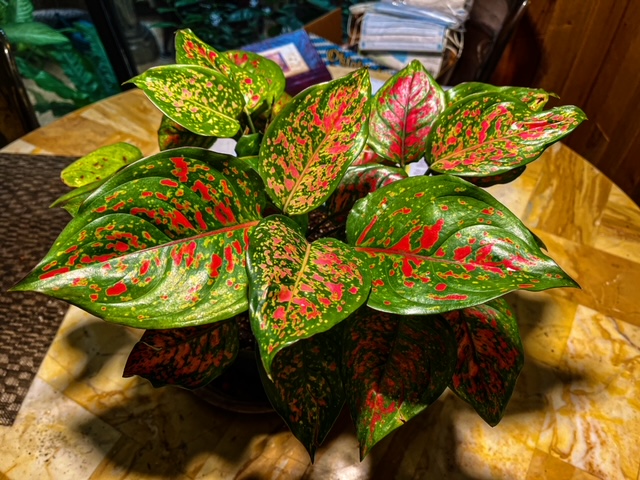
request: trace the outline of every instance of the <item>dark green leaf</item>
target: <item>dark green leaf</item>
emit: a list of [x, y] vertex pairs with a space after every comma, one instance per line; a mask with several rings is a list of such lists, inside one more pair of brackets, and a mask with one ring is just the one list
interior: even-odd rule
[[254, 133], [256, 134], [244, 135], [238, 140], [235, 149], [235, 151], [238, 157], [242, 157], [257, 156], [259, 152], [260, 146], [262, 139], [262, 134], [258, 133]]
[[84, 200], [90, 196], [98, 187], [104, 183], [105, 179], [76, 188], [60, 197], [50, 205], [50, 208], [59, 207], [63, 208], [72, 216], [76, 216]]
[[24, 23], [3, 24], [2, 28], [10, 42], [15, 44], [19, 44], [43, 46], [49, 46], [69, 43], [69, 39], [61, 33], [45, 24], [38, 22], [28, 22]]

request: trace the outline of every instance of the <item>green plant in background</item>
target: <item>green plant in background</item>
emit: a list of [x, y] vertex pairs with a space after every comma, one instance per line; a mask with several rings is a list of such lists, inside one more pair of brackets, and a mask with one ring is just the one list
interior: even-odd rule
[[247, 0], [234, 2], [190, 0], [165, 0], [158, 3], [156, 10], [165, 20], [154, 26], [175, 30], [183, 28], [192, 29], [200, 38], [219, 49], [233, 49], [271, 37], [302, 28], [307, 23], [341, 6], [344, 14], [345, 26], [349, 5], [363, 1], [353, 0], [344, 1], [336, 0]]
[[[492, 426], [501, 420], [524, 360], [516, 319], [503, 295], [514, 290], [536, 291], [577, 285], [543, 250], [545, 245], [512, 213], [480, 186], [512, 180], [549, 145], [573, 131], [585, 117], [580, 109], [570, 106], [542, 110], [549, 94], [539, 90], [466, 83], [445, 93], [419, 62], [410, 63], [372, 96], [368, 71], [358, 70], [343, 78], [308, 88], [292, 99], [283, 94], [285, 78], [276, 64], [255, 54], [236, 51], [219, 53], [186, 29], [176, 34], [177, 65], [153, 68], [133, 80], [165, 114], [162, 145], [176, 147], [140, 160], [133, 149], [125, 163], [121, 151], [102, 151], [70, 167], [62, 176], [78, 188], [59, 202], [74, 216], [43, 261], [13, 290], [33, 290], [61, 298], [111, 322], [147, 329], [128, 358], [124, 376], [141, 375], [157, 386], [168, 385], [197, 388], [207, 384], [233, 363], [240, 348], [239, 333], [248, 312], [264, 388], [273, 405], [312, 457], [346, 402], [352, 415], [363, 458], [378, 441], [428, 407], [448, 388], [468, 403]], [[237, 140], [236, 157], [183, 144], [227, 136]], [[404, 167], [424, 157], [430, 167], [427, 175], [408, 177]], [[110, 160], [129, 164], [112, 175], [102, 164]]]
[[111, 67], [96, 30], [90, 22], [80, 20], [73, 22], [63, 29], [57, 30], [42, 22], [34, 21], [34, 10], [31, 0], [0, 0], [0, 25], [15, 48], [16, 62], [23, 77], [34, 82], [40, 90], [33, 88], [29, 89], [36, 99], [35, 108], [38, 113], [50, 111], [56, 116], [61, 116], [78, 108], [119, 92], [120, 88]]

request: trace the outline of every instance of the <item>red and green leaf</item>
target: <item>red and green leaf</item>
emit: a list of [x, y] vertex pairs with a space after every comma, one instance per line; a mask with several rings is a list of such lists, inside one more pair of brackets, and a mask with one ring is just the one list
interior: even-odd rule
[[15, 289], [38, 291], [65, 300], [109, 321], [141, 328], [169, 328], [198, 325], [228, 318], [246, 309], [248, 281], [245, 266], [248, 233], [259, 221], [264, 199], [257, 176], [248, 166], [232, 157], [198, 149], [179, 149], [164, 152], [132, 164], [108, 180], [83, 203], [77, 215], [64, 230], [46, 257]]
[[297, 224], [286, 216], [274, 215], [263, 220], [251, 233], [247, 264], [250, 281], [249, 302], [252, 330], [258, 341], [261, 357], [267, 374], [271, 376], [271, 365], [275, 356], [280, 350], [301, 340], [328, 330], [346, 318], [366, 301], [370, 286], [370, 281], [364, 263], [351, 247], [337, 240], [324, 238], [310, 244], [300, 232]]
[[284, 92], [286, 82], [282, 70], [275, 62], [251, 52], [237, 51], [230, 51], [221, 53], [201, 40], [189, 29], [177, 31], [176, 38], [176, 59], [178, 64], [196, 65], [211, 68], [234, 81], [244, 97], [246, 106], [248, 112], [255, 112], [264, 101], [270, 105]]
[[376, 311], [365, 307], [359, 310], [347, 323], [344, 343], [343, 376], [348, 405], [355, 423], [362, 459], [366, 456], [370, 449], [383, 438], [421, 412], [437, 399], [449, 384], [455, 365], [455, 338], [446, 321], [437, 316], [402, 316]]
[[272, 381], [267, 375], [264, 368], [259, 368], [263, 385], [271, 404], [289, 427], [296, 438], [304, 445], [313, 461], [316, 449], [321, 445], [341, 411], [344, 404], [344, 391], [340, 372], [343, 326], [339, 325], [330, 330], [300, 341], [282, 350], [275, 356], [272, 366]]
[[357, 157], [364, 146], [367, 135], [366, 122], [369, 108], [370, 83], [367, 70], [363, 69], [342, 78], [304, 90], [290, 102], [270, 125], [265, 135], [260, 152], [260, 175], [264, 180], [267, 192], [277, 207], [286, 213], [294, 215], [308, 212], [320, 206], [334, 190], [348, 167]]
[[210, 68], [193, 65], [170, 65], [154, 67], [129, 81], [143, 90], [149, 99], [169, 118], [194, 133], [200, 135], [227, 138], [236, 134], [240, 128], [239, 117], [243, 111], [245, 103], [241, 92], [235, 84], [222, 74]]
[[572, 106], [564, 106], [541, 112], [533, 112], [523, 103], [501, 93], [483, 93], [470, 96], [455, 104], [440, 115], [428, 139], [426, 159], [432, 171], [463, 176], [495, 176], [525, 165], [538, 158], [546, 147], [563, 138], [576, 128], [586, 117], [579, 108]]
[[524, 363], [524, 354], [515, 317], [506, 301], [502, 299], [496, 299], [486, 304], [447, 313], [443, 315], [455, 332], [457, 344], [457, 362], [450, 386], [457, 395], [470, 404], [489, 425], [495, 426], [501, 419], [514, 389], [516, 381]]
[[445, 92], [446, 102], [447, 107], [451, 106], [455, 103], [471, 95], [480, 93], [493, 92], [502, 93], [515, 98], [528, 105], [529, 109], [533, 111], [539, 111], [543, 109], [551, 96], [556, 97], [558, 96], [542, 89], [536, 89], [524, 87], [515, 87], [507, 86], [501, 87], [479, 82], [465, 82], [457, 85]]
[[200, 388], [216, 378], [235, 361], [239, 348], [239, 336], [237, 323], [233, 320], [200, 326], [159, 330], [147, 330], [133, 348], [128, 357], [123, 376], [128, 377], [137, 375], [149, 380], [154, 387], [172, 385], [190, 389]]
[[236, 67], [234, 71], [234, 77], [238, 83], [239, 87], [243, 92], [247, 108], [251, 112], [257, 110], [261, 103], [265, 102], [270, 106], [283, 94], [287, 82], [280, 66], [271, 60], [252, 52], [234, 50], [223, 53]]
[[397, 181], [407, 178], [407, 174], [404, 169], [373, 164], [369, 164], [362, 166], [349, 167], [337, 188], [327, 202], [327, 208], [332, 214], [343, 213], [347, 213], [352, 208], [356, 201], [367, 196], [368, 194]]
[[420, 62], [414, 60], [386, 83], [374, 96], [369, 123], [369, 136], [368, 143], [377, 154], [401, 166], [417, 161], [424, 156], [427, 138], [436, 119], [445, 107], [445, 99], [443, 91]]
[[208, 148], [212, 146], [216, 139], [215, 137], [198, 135], [190, 131], [172, 120], [168, 117], [163, 115], [162, 121], [158, 131], [158, 143], [160, 151], [186, 146]]
[[139, 148], [126, 142], [120, 142], [108, 146], [102, 147], [75, 161], [62, 170], [61, 174], [61, 178], [64, 183], [71, 187], [81, 187], [86, 185], [104, 180], [112, 175], [123, 167], [139, 159], [143, 156]]
[[372, 277], [372, 287], [368, 305], [378, 310], [402, 314], [428, 314], [448, 311], [482, 303], [516, 289], [537, 290], [578, 285], [541, 251], [535, 238], [519, 219], [484, 190], [455, 177], [444, 175], [431, 177], [412, 177], [394, 183], [371, 194], [357, 203], [350, 214], [347, 223], [348, 243], [367, 256]]
[[187, 28], [178, 30], [175, 37], [176, 61], [177, 64], [194, 65], [211, 68], [228, 77], [233, 78], [233, 63], [225, 56], [196, 36], [192, 30]]

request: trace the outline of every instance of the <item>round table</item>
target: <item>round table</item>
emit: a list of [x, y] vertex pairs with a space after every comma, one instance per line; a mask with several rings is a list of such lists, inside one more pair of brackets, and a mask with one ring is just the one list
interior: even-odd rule
[[[527, 359], [504, 419], [494, 429], [486, 425], [471, 409], [453, 395], [445, 393], [433, 406], [376, 446], [363, 462], [359, 462], [357, 442], [345, 412], [311, 465], [305, 451], [275, 414], [250, 415], [229, 413], [210, 407], [188, 391], [172, 388], [154, 389], [143, 379], [121, 377], [127, 354], [140, 332], [103, 322], [71, 307], [29, 391], [14, 426], [0, 428], [0, 473], [15, 479], [38, 478], [101, 479], [105, 478], [256, 479], [520, 479], [639, 479], [640, 456], [640, 295], [636, 296], [634, 283], [640, 280], [640, 209], [612, 182], [568, 147], [558, 143], [530, 166], [522, 177], [510, 184], [489, 189], [545, 241], [551, 256], [582, 285], [582, 289], [561, 289], [535, 294], [523, 292], [508, 296], [516, 309]], [[161, 114], [135, 89], [77, 111], [6, 146], [4, 152], [78, 156], [119, 140], [134, 143], [147, 155], [157, 151], [155, 134]]]

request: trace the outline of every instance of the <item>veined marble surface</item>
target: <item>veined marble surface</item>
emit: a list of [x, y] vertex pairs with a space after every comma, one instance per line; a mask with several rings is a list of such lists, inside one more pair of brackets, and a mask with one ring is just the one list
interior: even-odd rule
[[[345, 411], [311, 466], [306, 452], [275, 414], [241, 415], [214, 409], [189, 392], [175, 388], [153, 389], [145, 380], [121, 378], [127, 354], [141, 332], [103, 322], [71, 307], [12, 427], [0, 427], [0, 478], [24, 479], [285, 479], [360, 480], [371, 479], [552, 480], [621, 479], [640, 480], [640, 296], [636, 290], [640, 275], [640, 209], [591, 165], [563, 145], [556, 145], [530, 166], [522, 177], [508, 185], [489, 189], [545, 241], [551, 256], [582, 285], [582, 290], [564, 289], [540, 293], [517, 293], [507, 297], [517, 310], [526, 356], [525, 365], [504, 418], [499, 425], [491, 429], [468, 406], [451, 394], [444, 394], [432, 407], [377, 445], [361, 464], [356, 439]], [[66, 155], [83, 155], [99, 147], [119, 140], [136, 144], [146, 155], [156, 151], [155, 132], [161, 116], [139, 91], [134, 90], [78, 111], [5, 147], [6, 152]]]

